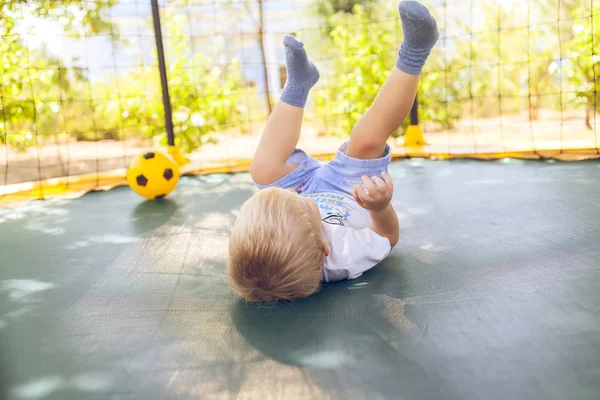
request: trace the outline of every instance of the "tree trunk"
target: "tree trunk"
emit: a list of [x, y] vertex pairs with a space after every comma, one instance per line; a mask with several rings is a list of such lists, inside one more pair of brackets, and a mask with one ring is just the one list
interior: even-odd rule
[[270, 115], [272, 111], [272, 105], [271, 101], [268, 71], [267, 63], [264, 45], [264, 15], [263, 4], [264, 0], [257, 0], [259, 8], [258, 35], [260, 49], [262, 61], [263, 71], [263, 75], [265, 83], [265, 99], [267, 107], [268, 113]]
[[529, 112], [529, 117], [530, 121], [537, 121], [539, 118], [539, 112], [541, 101], [539, 94], [535, 93], [537, 94], [532, 95], [530, 99]]
[[592, 124], [592, 116], [595, 111], [594, 108], [594, 100], [591, 96], [587, 98], [586, 111], [585, 124], [587, 128], [587, 129], [591, 130], [593, 129]]

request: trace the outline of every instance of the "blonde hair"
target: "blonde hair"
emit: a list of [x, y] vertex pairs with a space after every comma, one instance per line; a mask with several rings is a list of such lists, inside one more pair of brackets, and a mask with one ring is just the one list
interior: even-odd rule
[[247, 301], [272, 303], [284, 300], [293, 300], [309, 296], [318, 290], [322, 278], [323, 254], [322, 235], [321, 228], [312, 221], [306, 204], [295, 192], [276, 188], [269, 188], [258, 192], [242, 206], [238, 217], [233, 227], [229, 243], [228, 280], [234, 291]]

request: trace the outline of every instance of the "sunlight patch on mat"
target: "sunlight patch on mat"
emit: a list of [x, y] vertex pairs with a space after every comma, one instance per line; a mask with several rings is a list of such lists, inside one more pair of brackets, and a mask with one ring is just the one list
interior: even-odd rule
[[24, 212], [15, 210], [9, 210], [0, 210], [0, 216], [4, 218], [3, 221], [14, 220], [18, 220], [23, 219], [27, 216]]
[[93, 372], [85, 372], [74, 376], [70, 379], [69, 384], [72, 387], [81, 391], [94, 392], [105, 391], [113, 386], [111, 376], [103, 373]]
[[424, 160], [421, 158], [413, 158], [409, 160], [411, 161], [410, 162], [411, 166], [416, 167], [422, 167], [424, 164]]
[[[58, 236], [58, 235], [62, 235], [66, 233], [65, 229], [61, 227], [51, 226], [46, 225], [43, 220], [38, 219], [30, 222], [25, 225], [26, 229], [35, 231], [40, 232], [46, 234]], [[66, 221], [54, 221], [53, 224], [59, 223], [66, 222]]]
[[99, 236], [94, 236], [90, 237], [85, 240], [75, 242], [69, 245], [64, 246], [64, 249], [71, 250], [86, 247], [90, 245], [95, 243], [114, 244], [130, 244], [139, 242], [141, 239], [136, 237], [128, 236], [113, 234], [109, 234], [105, 235]]
[[426, 242], [420, 246], [420, 249], [425, 251], [421, 252], [415, 253], [415, 257], [419, 260], [425, 263], [430, 265], [435, 263], [441, 260], [443, 253], [452, 249], [447, 246], [439, 246], [429, 242]]
[[12, 389], [13, 396], [18, 399], [41, 399], [46, 398], [57, 391], [69, 388], [84, 392], [102, 392], [110, 389], [113, 385], [112, 379], [107, 374], [94, 372], [84, 372], [74, 376], [68, 380], [61, 376], [56, 375], [52, 375], [35, 379], [17, 386]]
[[292, 354], [291, 358], [297, 361], [299, 365], [307, 367], [328, 368], [336, 368], [344, 364], [351, 359], [341, 352], [333, 351], [321, 351], [319, 352], [312, 352], [297, 354]]
[[356, 283], [351, 285], [346, 289], [350, 290], [353, 290], [365, 288], [368, 284], [368, 282], [359, 282], [361, 283]]
[[13, 396], [19, 399], [41, 399], [46, 397], [65, 386], [65, 382], [63, 378], [56, 375], [41, 378], [27, 382], [12, 389]]
[[13, 300], [18, 301], [23, 300], [27, 297], [34, 294], [48, 290], [55, 287], [53, 283], [34, 280], [20, 279], [9, 279], [11, 280], [0, 281], [0, 292], [8, 292], [8, 297]]
[[405, 305], [407, 304], [405, 300], [394, 298], [387, 295], [376, 295], [375, 297], [378, 304], [381, 308], [383, 315], [389, 323], [390, 323], [397, 329], [402, 332], [407, 332], [415, 329], [415, 326], [406, 318], [404, 310]]
[[231, 216], [227, 213], [215, 212], [207, 215], [198, 222], [198, 226], [204, 229], [220, 229], [229, 228], [231, 225]]
[[229, 180], [229, 175], [225, 174], [216, 174], [212, 175], [207, 175], [200, 178], [200, 180], [206, 183], [213, 184], [217, 184], [222, 183], [228, 180]]

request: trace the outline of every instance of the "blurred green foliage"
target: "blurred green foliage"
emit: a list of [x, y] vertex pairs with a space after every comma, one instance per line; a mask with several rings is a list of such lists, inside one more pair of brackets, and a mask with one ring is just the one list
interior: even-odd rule
[[[58, 58], [40, 49], [30, 48], [18, 19], [30, 14], [38, 20], [47, 18], [62, 23], [61, 29], [70, 37], [90, 36], [99, 33], [109, 33], [114, 41], [119, 40], [110, 24], [107, 12], [116, 0], [94, 3], [75, 0], [17, 2], [8, 0], [0, 0], [1, 17], [0, 36], [8, 38], [0, 43], [0, 143], [8, 142], [14, 149], [23, 150], [37, 143], [43, 144], [49, 141], [62, 141], [68, 137], [80, 140], [97, 140], [145, 137], [154, 139], [166, 145], [166, 135], [158, 69], [154, 67], [143, 67], [121, 76], [109, 75], [102, 80], [91, 82], [81, 68], [65, 66]], [[210, 139], [208, 133], [242, 126], [245, 109], [241, 104], [240, 89], [243, 84], [238, 63], [235, 59], [226, 65], [217, 65], [213, 59], [203, 52], [190, 55], [182, 28], [186, 23], [184, 14], [163, 14], [169, 83], [176, 137], [179, 145], [186, 151], [192, 151]]]
[[[577, 20], [572, 26], [573, 39], [566, 46], [567, 51], [570, 62], [566, 69], [569, 82], [572, 84], [575, 90], [575, 101], [586, 104], [586, 114], [585, 121], [586, 125], [589, 129], [593, 128], [594, 113], [600, 112], [600, 0], [593, 0], [593, 6], [594, 12], [590, 18]], [[572, 11], [573, 18], [586, 13], [586, 9], [579, 7]]]
[[[331, 17], [331, 24], [336, 27], [331, 31], [332, 51], [339, 53], [339, 57], [335, 57], [325, 81], [315, 95], [316, 112], [325, 122], [329, 133], [344, 136], [349, 134], [353, 126], [373, 101], [395, 62], [397, 55], [398, 44], [401, 40], [401, 31], [396, 14], [378, 12], [356, 4], [353, 13], [337, 13]], [[465, 77], [457, 80], [464, 68], [464, 61], [455, 54], [445, 58], [438, 46], [436, 54], [430, 58], [427, 70], [432, 72], [423, 75], [420, 90], [421, 117], [425, 120], [439, 122], [450, 128], [462, 114], [461, 103], [452, 100], [459, 98], [459, 93], [468, 83]], [[373, 18], [378, 18], [386, 23], [373, 23]], [[450, 66], [446, 69], [442, 66], [446, 63]]]
[[[198, 51], [191, 55], [182, 28], [186, 24], [185, 15], [163, 15], [168, 24], [164, 24], [165, 35], [165, 46], [168, 50], [167, 59], [167, 70], [176, 142], [184, 151], [191, 152], [210, 140], [209, 134], [218, 131], [241, 126], [245, 110], [241, 105], [240, 90], [243, 84], [238, 63], [235, 59], [225, 66], [219, 65], [207, 54]], [[95, 107], [96, 121], [101, 121], [103, 131], [124, 132], [135, 135], [136, 131], [143, 137], [155, 139], [166, 146], [167, 139], [164, 123], [164, 115], [158, 70], [152, 67], [146, 67], [129, 74], [100, 82], [94, 86], [94, 96], [112, 99]]]
[[[528, 110], [530, 119], [537, 120], [541, 109], [585, 109], [586, 125], [591, 128], [600, 103], [600, 0], [593, 0], [593, 7], [576, 0], [552, 0], [532, 0], [514, 7], [487, 2], [478, 3], [478, 14], [471, 20], [444, 17], [442, 8], [432, 8], [442, 28], [452, 33], [436, 46], [425, 68], [419, 93], [421, 120], [442, 128], [452, 128], [463, 118], [485, 118]], [[76, 60], [70, 65], [39, 46], [29, 46], [26, 24], [51, 19], [69, 38], [88, 37], [101, 33], [111, 38], [116, 46], [130, 46], [111, 23], [109, 10], [118, 0], [89, 1], [71, 0], [0, 0], [0, 110], [0, 143], [8, 142], [15, 149], [24, 150], [35, 144], [68, 139], [89, 140], [151, 138], [166, 144], [159, 76], [156, 66], [145, 66], [128, 73], [92, 81]], [[319, 38], [319, 46], [323, 52], [322, 81], [313, 95], [311, 112], [325, 122], [327, 134], [348, 135], [356, 121], [371, 104], [394, 62], [402, 35], [396, 8], [390, 2], [349, 0], [315, 0], [317, 14], [327, 28]], [[214, 60], [212, 49], [204, 48], [191, 54], [184, 16], [167, 8], [162, 16], [173, 116], [178, 144], [189, 152], [213, 139], [213, 133], [245, 130], [244, 124], [255, 117], [248, 114], [248, 105], [261, 103], [262, 99], [255, 89], [246, 87], [237, 60]]]
[[323, 75], [320, 88], [314, 96], [317, 114], [327, 123], [328, 133], [340, 135], [350, 132], [355, 123], [371, 104], [394, 62], [394, 51], [388, 51], [395, 46], [395, 35], [393, 30], [378, 28], [369, 24], [370, 19], [367, 11], [361, 4], [354, 7], [354, 13], [338, 13], [330, 17], [331, 25], [335, 27], [330, 34], [334, 47], [330, 52], [337, 52], [331, 66], [331, 71]]
[[360, 9], [355, 6], [361, 6], [360, 11], [369, 13], [371, 10], [375, 11], [375, 8], [371, 8], [370, 6], [377, 6], [380, 0], [315, 0], [315, 14], [321, 18], [322, 22], [320, 25], [322, 34], [330, 34], [336, 27], [335, 21], [330, 18], [338, 13], [353, 14], [355, 11]]
[[[487, 118], [528, 110], [530, 120], [537, 120], [541, 109], [565, 110], [572, 109], [583, 102], [588, 105], [586, 113], [587, 125], [590, 130], [593, 104], [598, 108], [599, 101], [592, 98], [600, 85], [600, 0], [594, 0], [593, 10], [581, 6], [581, 1], [562, 1], [560, 11], [560, 25], [556, 23], [557, 4], [543, 0], [532, 0], [517, 7], [504, 7], [501, 3], [483, 2], [477, 4], [477, 16], [472, 20], [458, 18], [445, 20], [439, 8], [432, 9], [442, 30], [448, 29], [448, 38], [441, 37], [425, 67], [419, 91], [420, 119], [444, 129], [452, 129], [461, 118]], [[356, 122], [373, 101], [395, 61], [397, 48], [402, 39], [396, 8], [384, 6], [375, 8], [372, 1], [369, 6], [355, 5], [352, 13], [339, 12], [327, 18], [333, 28], [329, 34], [330, 45], [320, 47], [335, 55], [326, 75], [330, 78], [324, 81], [314, 97], [317, 115], [324, 121], [328, 132], [347, 136]], [[531, 21], [539, 21], [535, 27]]]
[[116, 0], [108, 0], [98, 4], [76, 0], [29, 0], [0, 0], [0, 78], [0, 143], [8, 142], [16, 149], [23, 150], [34, 144], [36, 134], [47, 135], [47, 130], [55, 119], [63, 100], [73, 97], [72, 93], [85, 79], [80, 68], [68, 68], [57, 58], [48, 54], [42, 49], [33, 50], [28, 47], [27, 22], [22, 20], [26, 14], [32, 24], [35, 19], [50, 19], [56, 22], [65, 34], [71, 37], [78, 37], [111, 31], [111, 25], [106, 16], [106, 11], [113, 6]]

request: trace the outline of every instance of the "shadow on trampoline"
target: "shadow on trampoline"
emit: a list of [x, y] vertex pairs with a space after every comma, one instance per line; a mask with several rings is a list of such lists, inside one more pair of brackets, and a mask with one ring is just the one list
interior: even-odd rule
[[152, 231], [169, 222], [174, 213], [180, 208], [180, 204], [171, 199], [167, 198], [159, 201], [152, 201], [148, 200], [141, 203], [135, 208], [131, 214], [131, 222], [134, 228], [135, 233], [139, 235]]
[[[408, 398], [417, 398], [426, 391], [431, 398], [447, 399], [460, 398], [443, 385], [440, 378], [425, 370], [401, 349], [402, 343], [414, 327], [405, 316], [401, 290], [388, 283], [402, 280], [403, 270], [394, 267], [399, 261], [396, 257], [392, 257], [357, 280], [327, 284], [316, 294], [307, 299], [293, 303], [284, 303], [273, 306], [248, 304], [242, 301], [235, 302], [231, 309], [231, 318], [236, 329], [251, 346], [268, 358], [283, 364], [301, 368], [305, 371], [308, 381], [326, 393], [344, 398], [395, 398], [400, 393]], [[358, 386], [351, 382], [362, 382]]]

